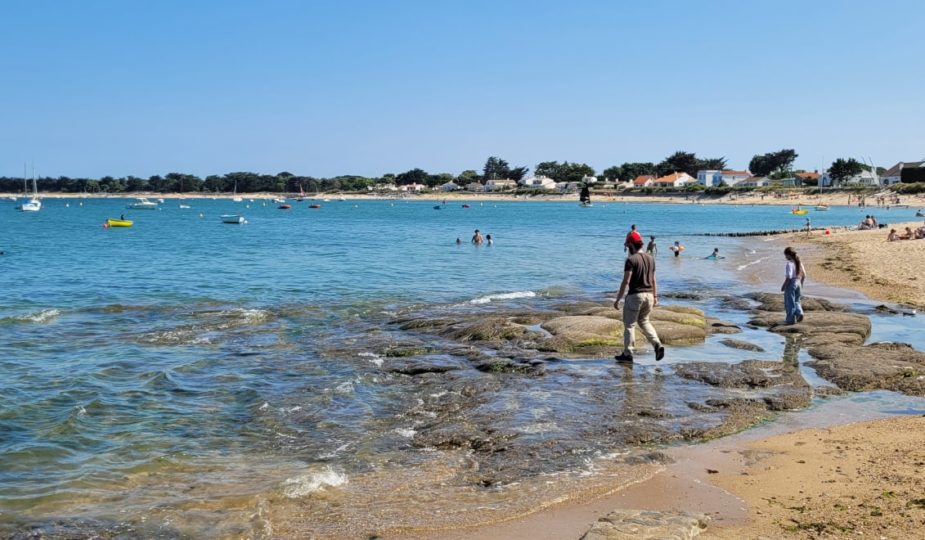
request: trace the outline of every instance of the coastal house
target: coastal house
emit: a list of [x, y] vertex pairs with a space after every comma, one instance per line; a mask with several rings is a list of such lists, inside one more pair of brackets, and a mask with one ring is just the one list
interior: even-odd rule
[[925, 161], [920, 161], [916, 162], [899, 162], [888, 170], [881, 176], [882, 185], [890, 185], [902, 182], [921, 182], [925, 181]]
[[392, 191], [390, 192], [398, 191], [399, 188], [394, 184], [392, 183], [389, 183], [385, 184], [379, 184], [374, 187], [378, 191]]
[[719, 170], [699, 170], [697, 173], [697, 183], [705, 187], [711, 187], [716, 185], [715, 180], [717, 174], [722, 172]]
[[580, 188], [580, 182], [557, 182], [556, 185], [556, 189], [563, 192], [577, 192]]
[[496, 191], [513, 190], [517, 188], [517, 184], [514, 180], [504, 179], [491, 179], [486, 182], [484, 187], [486, 191], [494, 192]]
[[685, 186], [696, 182], [695, 178], [684, 172], [678, 172], [656, 178], [653, 183], [654, 187], [667, 187], [676, 188]]
[[840, 187], [852, 185], [875, 186], [881, 185], [879, 177], [875, 171], [869, 171], [865, 170], [858, 174], [838, 182], [831, 178], [828, 172], [824, 172], [819, 181], [819, 187]]
[[752, 176], [745, 179], [736, 184], [736, 187], [747, 188], [752, 188], [765, 187], [769, 185], [769, 181], [766, 177], [756, 176]]
[[746, 170], [741, 171], [737, 170], [701, 170], [697, 172], [697, 183], [705, 187], [711, 187], [723, 185], [733, 186], [746, 179], [751, 177], [751, 173]]
[[715, 185], [721, 185], [734, 186], [740, 182], [752, 176], [750, 172], [746, 170], [721, 170], [718, 175], [718, 183]]
[[403, 185], [398, 189], [403, 192], [414, 193], [423, 191], [427, 189], [426, 185], [415, 183]]
[[524, 187], [531, 189], [539, 189], [552, 190], [556, 189], [556, 182], [550, 178], [541, 175], [527, 178], [521, 180], [520, 184]]
[[466, 190], [472, 192], [481, 192], [485, 191], [485, 186], [477, 181], [475, 181], [470, 183], [466, 186]]
[[655, 181], [655, 175], [640, 175], [635, 178], [632, 183], [634, 187], [649, 187], [653, 185]]
[[811, 172], [801, 171], [793, 175], [801, 181], [801, 185], [805, 184], [814, 185], [818, 185], [821, 175], [816, 171]]
[[461, 189], [461, 186], [460, 186], [454, 182], [450, 181], [441, 185], [440, 188], [441, 191], [448, 192], [457, 191]]

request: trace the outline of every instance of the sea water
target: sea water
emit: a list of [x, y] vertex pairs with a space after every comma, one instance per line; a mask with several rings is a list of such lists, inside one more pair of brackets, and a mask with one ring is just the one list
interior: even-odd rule
[[[572, 442], [574, 459], [540, 457], [507, 470], [507, 490], [477, 490], [449, 479], [464, 477], [474, 464], [465, 453], [413, 446], [416, 429], [432, 412], [429, 407], [465, 386], [429, 387], [386, 372], [389, 361], [372, 344], [395, 338], [385, 326], [388, 317], [408, 309], [442, 312], [512, 306], [534, 307], [561, 300], [611, 298], [622, 274], [623, 238], [634, 223], [646, 241], [657, 236], [659, 290], [748, 292], [757, 286], [743, 277], [757, 266], [783, 267], [783, 258], [763, 237], [726, 238], [706, 234], [801, 228], [806, 220], [783, 207], [602, 203], [589, 208], [562, 202], [454, 202], [434, 209], [435, 201], [334, 201], [309, 210], [307, 201], [281, 211], [270, 201], [190, 200], [188, 210], [170, 200], [157, 211], [129, 210], [121, 199], [47, 199], [39, 213], [19, 213], [8, 203], [0, 213], [0, 359], [0, 533], [59, 523], [63, 532], [109, 530], [128, 536], [258, 536], [322, 534], [345, 537], [388, 526], [460, 525], [472, 519], [501, 519], [525, 508], [547, 504], [598, 471], [591, 457], [626, 451], [585, 437]], [[508, 428], [526, 438], [566, 440], [595, 420], [595, 401], [575, 402], [576, 384], [606, 397], [607, 386], [595, 387], [614, 367], [606, 358], [563, 363], [562, 374], [525, 384], [484, 407], [516, 409]], [[673, 352], [669, 361], [741, 361], [743, 352], [718, 346], [713, 341]], [[866, 209], [836, 207], [810, 215], [814, 226], [849, 226], [861, 221]], [[755, 330], [747, 338], [768, 350], [748, 357], [779, 360], [783, 344], [781, 336]], [[873, 327], [879, 339], [888, 331], [914, 337], [911, 319], [894, 318]], [[879, 210], [879, 221], [907, 221], [912, 212]], [[104, 220], [122, 215], [135, 222], [132, 228], [103, 228]], [[489, 375], [459, 375], [459, 384], [495, 384]], [[469, 241], [475, 229], [492, 236], [493, 245], [473, 246]], [[222, 224], [224, 213], [243, 213], [245, 225]], [[687, 248], [677, 259], [667, 249], [676, 239]], [[635, 471], [607, 472], [628, 482]], [[715, 246], [727, 258], [706, 261]], [[617, 399], [654, 399], [625, 392]], [[666, 396], [684, 391], [668, 386]]]

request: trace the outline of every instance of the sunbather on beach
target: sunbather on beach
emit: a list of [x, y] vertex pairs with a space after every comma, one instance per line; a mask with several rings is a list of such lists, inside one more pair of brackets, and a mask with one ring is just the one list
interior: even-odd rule
[[901, 240], [895, 229], [891, 229], [889, 235], [888, 233], [887, 241], [890, 242]]

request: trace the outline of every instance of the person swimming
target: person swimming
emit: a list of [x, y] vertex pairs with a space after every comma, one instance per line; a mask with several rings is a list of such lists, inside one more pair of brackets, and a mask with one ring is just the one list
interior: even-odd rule
[[491, 234], [487, 234], [486, 236], [486, 240], [487, 246], [492, 246], [493, 244], [493, 240]]
[[680, 254], [685, 249], [683, 245], [681, 245], [679, 241], [675, 241], [673, 245], [669, 248], [674, 254], [675, 257], [678, 257]]
[[719, 259], [723, 259], [726, 257], [719, 255], [719, 248], [714, 248], [712, 254], [704, 258], [707, 259], [715, 260]]
[[458, 245], [460, 245], [462, 242], [460, 238], [458, 237], [457, 236], [456, 243]]

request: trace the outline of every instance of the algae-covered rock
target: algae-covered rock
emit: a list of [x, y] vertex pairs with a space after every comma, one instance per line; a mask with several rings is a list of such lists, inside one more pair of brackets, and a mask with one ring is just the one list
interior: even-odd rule
[[[757, 310], [761, 311], [784, 312], [784, 297], [783, 293], [770, 293], [761, 292], [745, 295], [759, 303]], [[805, 296], [801, 298], [801, 306], [805, 312], [815, 312], [819, 311], [838, 312], [846, 312], [851, 309], [847, 306], [841, 305], [824, 299]]]
[[910, 395], [925, 396], [925, 353], [917, 351], [907, 344], [891, 343], [878, 343], [865, 346], [857, 346], [837, 343], [812, 347], [808, 350], [814, 360], [807, 364], [815, 369], [820, 376], [834, 383], [840, 388], [851, 391], [866, 391], [880, 389], [892, 390]]

